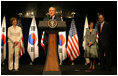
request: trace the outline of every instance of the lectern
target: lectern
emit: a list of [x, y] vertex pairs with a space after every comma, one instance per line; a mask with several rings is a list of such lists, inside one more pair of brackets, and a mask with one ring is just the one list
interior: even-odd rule
[[44, 75], [60, 75], [61, 73], [58, 62], [57, 53], [57, 39], [56, 35], [59, 31], [63, 31], [66, 30], [66, 22], [64, 21], [48, 20], [50, 21], [39, 21], [39, 26], [38, 24], [39, 29], [41, 29], [48, 32], [49, 35], [48, 40], [48, 53], [47, 54], [45, 66], [43, 72]]

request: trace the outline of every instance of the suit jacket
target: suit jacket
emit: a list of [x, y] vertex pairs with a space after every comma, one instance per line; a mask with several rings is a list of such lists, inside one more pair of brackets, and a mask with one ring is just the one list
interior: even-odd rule
[[[92, 29], [94, 30], [90, 33], [88, 28], [87, 27], [85, 36], [86, 42], [86, 50], [93, 50], [97, 51], [97, 46], [96, 48], [97, 45], [96, 40], [97, 34], [97, 30], [96, 29]], [[88, 44], [90, 43], [88, 42], [92, 42], [91, 48], [89, 48]]]
[[15, 30], [13, 26], [12, 26], [8, 28], [8, 42], [14, 43], [16, 40], [19, 42], [21, 41], [22, 33], [22, 31], [20, 27], [18, 26], [16, 26]]
[[100, 32], [101, 23], [100, 25], [99, 23], [98, 30], [98, 36], [99, 34], [98, 44], [100, 47], [100, 45], [108, 47], [110, 46], [110, 43], [111, 39], [110, 41], [111, 37], [110, 39], [111, 35], [111, 27], [109, 22], [104, 22], [102, 29], [102, 32]]
[[[44, 40], [44, 42], [46, 50], [49, 48], [47, 48], [48, 46], [48, 31], [45, 31]], [[44, 21], [48, 21], [52, 18], [49, 17], [47, 17], [42, 20]], [[56, 19], [56, 21], [61, 21], [61, 18], [55, 16], [54, 19]], [[57, 39], [58, 41], [58, 36]], [[58, 43], [58, 42], [57, 41], [57, 43]]]
[[[42, 20], [44, 21], [48, 21], [52, 18], [51, 17], [47, 17]], [[61, 21], [61, 18], [55, 16], [54, 19], [58, 20], [56, 21]]]

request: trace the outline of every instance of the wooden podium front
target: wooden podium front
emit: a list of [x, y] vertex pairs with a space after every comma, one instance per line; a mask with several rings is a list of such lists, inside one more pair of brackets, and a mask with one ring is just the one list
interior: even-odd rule
[[58, 62], [57, 53], [57, 36], [56, 36], [59, 31], [64, 31], [66, 28], [66, 22], [64, 21], [55, 21], [57, 22], [57, 26], [55, 28], [51, 28], [47, 25], [50, 23], [47, 21], [39, 21], [39, 27], [38, 25], [39, 29], [42, 29], [48, 31], [49, 36], [48, 39], [48, 50], [45, 66], [43, 72], [44, 75], [60, 75], [61, 73]]
[[51, 75], [49, 74], [53, 75], [51, 74], [56, 75], [62, 74], [61, 73], [58, 63], [58, 62], [57, 58], [58, 60], [57, 55], [57, 45], [56, 47], [57, 43], [57, 39], [56, 34], [49, 34], [49, 39], [47, 40], [49, 40], [48, 44], [49, 42], [48, 49], [47, 58], [45, 66], [43, 73], [44, 74]]

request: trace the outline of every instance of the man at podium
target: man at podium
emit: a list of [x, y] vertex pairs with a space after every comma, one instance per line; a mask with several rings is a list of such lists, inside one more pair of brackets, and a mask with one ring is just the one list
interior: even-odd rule
[[45, 34], [43, 31], [44, 37], [43, 44], [45, 44], [46, 59], [45, 68], [44, 66], [43, 74], [47, 75], [50, 74], [56, 75], [60, 75], [61, 73], [58, 63], [57, 48], [58, 41], [58, 37], [57, 35], [59, 31], [67, 30], [66, 29], [66, 23], [65, 21], [61, 21], [61, 18], [57, 17], [56, 17], [55, 13], [56, 15], [56, 11], [54, 7], [50, 7], [49, 10], [49, 15], [46, 19], [45, 17], [43, 21], [39, 21], [39, 28], [45, 30]]
[[[49, 16], [43, 19], [43, 21], [49, 21], [51, 18], [52, 20], [61, 21], [61, 18], [60, 17], [58, 17], [55, 15], [56, 14], [56, 10], [55, 7], [50, 7], [48, 12], [49, 12]], [[48, 34], [47, 31], [45, 31], [45, 35], [44, 35], [45, 52], [47, 56], [47, 50], [48, 50]], [[58, 39], [57, 39], [58, 40]], [[57, 42], [58, 42], [58, 41]]]

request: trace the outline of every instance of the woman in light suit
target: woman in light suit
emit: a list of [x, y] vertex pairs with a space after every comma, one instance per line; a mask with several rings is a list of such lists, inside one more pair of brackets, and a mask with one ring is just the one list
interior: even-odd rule
[[[19, 57], [20, 43], [22, 35], [22, 31], [20, 27], [18, 26], [17, 25], [17, 18], [13, 17], [10, 19], [10, 21], [11, 23], [13, 25], [8, 28], [8, 44], [9, 50], [9, 54], [8, 58], [9, 56], [8, 64], [8, 68], [9, 70], [13, 70], [13, 67], [14, 67], [15, 71], [18, 71], [19, 67]], [[13, 57], [14, 56], [15, 56], [15, 63], [13, 60], [14, 60]], [[14, 62], [14, 66], [13, 66], [13, 62]], [[16, 55], [14, 55], [14, 54], [15, 54]]]
[[90, 22], [90, 24], [89, 28], [86, 29], [86, 34], [85, 35], [86, 41], [86, 45], [85, 52], [84, 56], [90, 58], [90, 65], [89, 69], [91, 70], [95, 70], [95, 58], [99, 57], [98, 56], [97, 49], [96, 36], [97, 38], [97, 30], [95, 29], [93, 29], [94, 23], [92, 22]]

